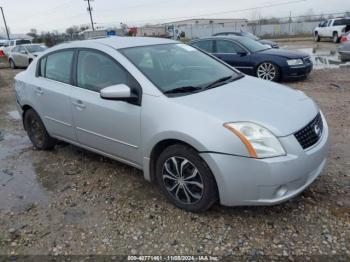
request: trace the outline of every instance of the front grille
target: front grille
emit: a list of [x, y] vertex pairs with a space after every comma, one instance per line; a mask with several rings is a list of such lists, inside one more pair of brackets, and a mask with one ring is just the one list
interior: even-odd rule
[[299, 131], [294, 134], [294, 135], [302, 147], [303, 149], [307, 149], [311, 147], [317, 143], [320, 139], [322, 135], [323, 131], [323, 122], [320, 112], [308, 125]]

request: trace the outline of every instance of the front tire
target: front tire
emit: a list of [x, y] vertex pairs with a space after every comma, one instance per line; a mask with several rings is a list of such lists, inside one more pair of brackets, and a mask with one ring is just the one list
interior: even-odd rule
[[31, 141], [34, 146], [35, 147], [39, 150], [48, 150], [53, 149], [56, 143], [56, 140], [49, 136], [49, 135], [45, 127], [38, 114], [32, 109], [28, 109], [25, 113], [24, 118], [24, 126]]
[[17, 67], [12, 59], [10, 59], [9, 62], [11, 68], [13, 69], [17, 69]]
[[169, 147], [164, 150], [159, 157], [156, 163], [156, 173], [157, 181], [162, 191], [170, 202], [178, 207], [191, 212], [203, 212], [209, 209], [218, 199], [217, 187], [215, 179], [209, 168], [196, 151], [190, 147], [185, 145], [178, 144]]
[[256, 72], [256, 76], [259, 78], [264, 80], [277, 82], [280, 78], [280, 76], [281, 76], [279, 67], [271, 62], [264, 62], [257, 67]]

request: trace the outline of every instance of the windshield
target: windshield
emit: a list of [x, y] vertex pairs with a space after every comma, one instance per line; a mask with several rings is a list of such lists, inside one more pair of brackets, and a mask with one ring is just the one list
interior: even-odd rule
[[26, 46], [26, 48], [30, 53], [41, 52], [45, 51], [47, 48], [46, 46], [40, 45], [32, 45], [30, 46]]
[[169, 93], [174, 90], [192, 91], [201, 89], [219, 80], [229, 78], [233, 80], [241, 75], [232, 69], [200, 51], [190, 46], [183, 44], [167, 44], [161, 45], [130, 48], [120, 50], [128, 59], [164, 93]]
[[242, 35], [250, 38], [254, 40], [259, 40], [259, 38], [253, 34], [249, 32], [242, 32]]
[[247, 48], [250, 52], [254, 53], [255, 52], [259, 52], [265, 50], [270, 49], [271, 48], [267, 46], [262, 44], [261, 43], [254, 40], [250, 38], [246, 37], [240, 37], [242, 38], [235, 40], [237, 41], [242, 45]]

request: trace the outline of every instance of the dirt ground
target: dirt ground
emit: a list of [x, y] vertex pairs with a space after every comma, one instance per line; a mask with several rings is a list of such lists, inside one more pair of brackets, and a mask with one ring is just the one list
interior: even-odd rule
[[322, 255], [327, 256], [350, 255], [350, 69], [315, 70], [306, 81], [285, 84], [302, 90], [318, 102], [328, 121], [331, 132], [331, 147], [328, 164], [321, 177], [301, 195], [286, 203], [271, 207], [240, 207], [230, 208], [217, 205], [205, 214], [191, 214], [176, 208], [167, 202], [156, 186], [145, 181], [140, 171], [135, 169], [67, 144], [60, 144], [51, 152], [41, 152], [34, 149], [29, 141], [15, 112], [15, 99], [12, 83], [14, 75], [20, 70], [0, 69], [0, 255], [20, 254], [24, 255], [49, 254], [89, 255], [94, 254], [123, 255], [137, 254], [150, 255], [187, 255], [208, 254], [224, 256], [246, 255], [251, 256], [281, 256], [285, 257]]

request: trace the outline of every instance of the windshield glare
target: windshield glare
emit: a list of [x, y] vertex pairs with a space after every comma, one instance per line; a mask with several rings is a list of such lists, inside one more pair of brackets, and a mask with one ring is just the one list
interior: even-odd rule
[[261, 51], [266, 50], [271, 48], [267, 46], [262, 44], [261, 43], [247, 37], [243, 37], [239, 39], [239, 42], [248, 49], [252, 53]]
[[120, 50], [133, 64], [157, 86], [163, 93], [172, 90], [183, 87], [202, 87], [207, 85], [224, 77], [238, 77], [239, 74], [227, 66], [219, 62], [211, 57], [192, 47], [184, 44], [167, 44], [163, 45], [159, 45], [142, 47], [129, 48]]
[[45, 51], [47, 48], [47, 47], [40, 45], [32, 45], [30, 46], [26, 46], [26, 48], [30, 53], [41, 52]]

